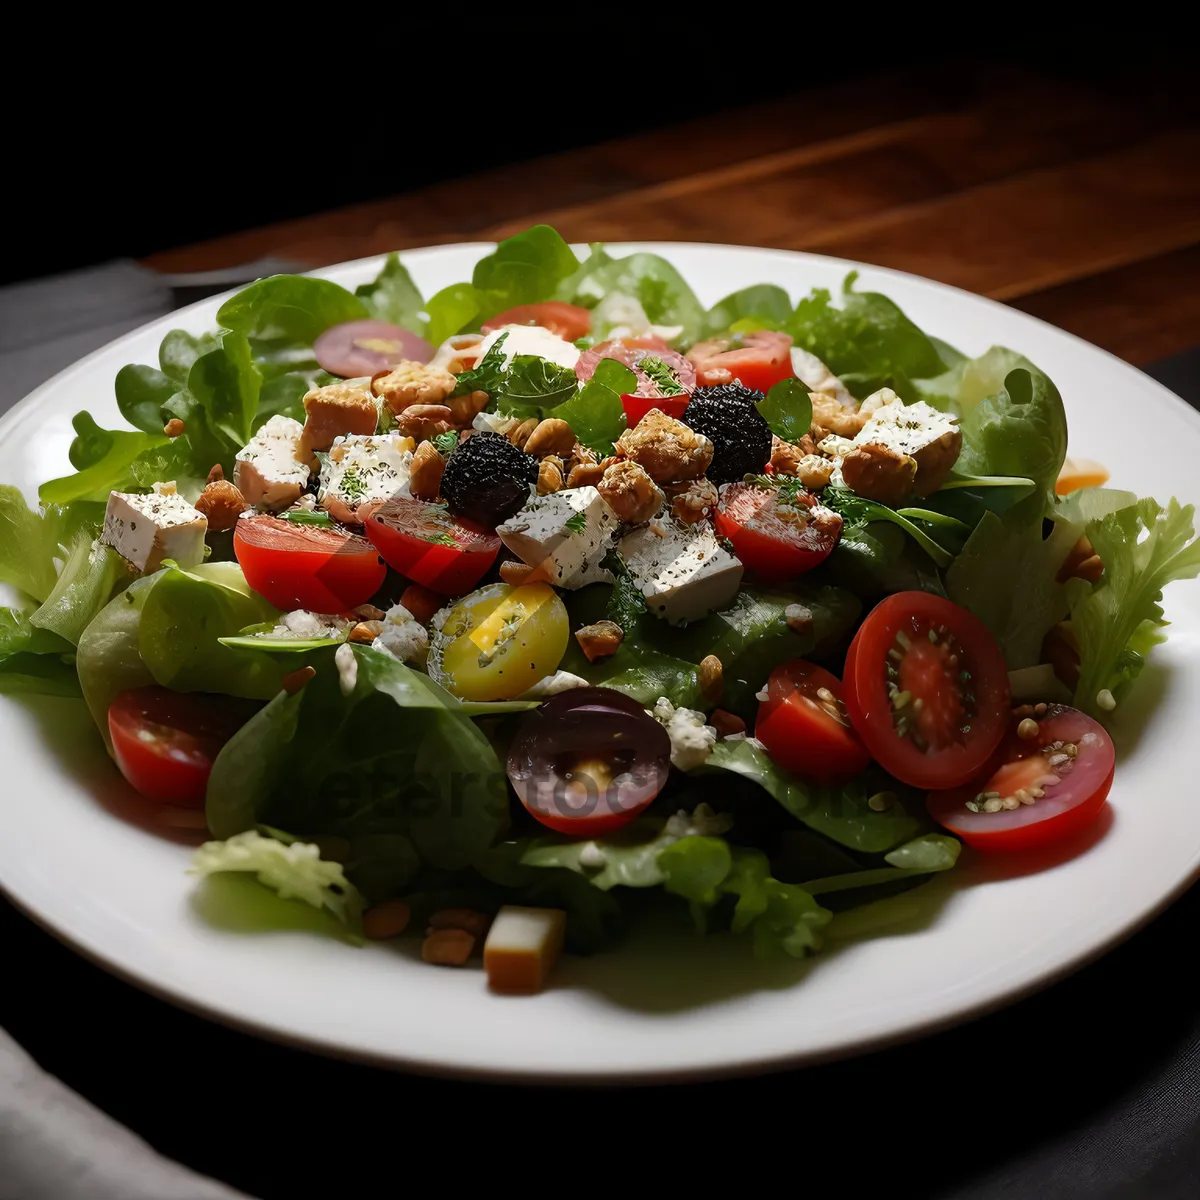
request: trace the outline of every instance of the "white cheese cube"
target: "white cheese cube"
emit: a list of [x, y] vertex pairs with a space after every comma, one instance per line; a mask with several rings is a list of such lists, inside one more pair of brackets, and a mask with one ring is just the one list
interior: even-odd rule
[[707, 522], [689, 526], [663, 522], [642, 527], [626, 535], [617, 546], [633, 579], [643, 593], [649, 610], [673, 624], [699, 619], [730, 604], [737, 594], [743, 573], [742, 563], [720, 545], [712, 528]]
[[581, 353], [572, 343], [539, 326], [505, 325], [488, 333], [480, 346], [480, 361], [503, 334], [508, 334], [501, 348], [506, 366], [516, 355], [532, 355], [573, 370]]
[[494, 991], [510, 994], [533, 994], [541, 991], [562, 950], [565, 931], [565, 914], [562, 910], [506, 905], [500, 909], [491, 925], [483, 952], [485, 970], [490, 988]]
[[303, 430], [301, 423], [285, 415], [275, 415], [262, 426], [247, 445], [235, 457], [235, 483], [249, 504], [263, 510], [275, 512], [281, 511], [297, 501], [307, 486], [311, 475], [310, 464], [298, 460], [298, 443]]
[[593, 485], [533, 497], [521, 511], [497, 528], [497, 534], [509, 549], [530, 566], [542, 568], [545, 579], [555, 586], [570, 589], [581, 587], [588, 583], [613, 578], [598, 563], [610, 547], [611, 537], [620, 522]]
[[362, 505], [379, 503], [393, 497], [409, 497], [413, 440], [393, 433], [369, 435], [346, 435], [335, 440], [320, 472], [317, 503], [336, 519], [348, 523], [358, 521], [357, 511]]
[[956, 432], [956, 418], [940, 411], [922, 401], [907, 406], [889, 389], [882, 389], [863, 402], [863, 411], [869, 411], [871, 415], [853, 440], [856, 445], [871, 444], [881, 446], [899, 455], [914, 457], [921, 451], [946, 434]]
[[147, 574], [156, 571], [166, 559], [174, 559], [181, 567], [190, 568], [204, 562], [207, 519], [182, 497], [172, 492], [154, 493], [147, 495], [112, 492], [109, 498], [100, 540], [111, 547], [139, 571]]

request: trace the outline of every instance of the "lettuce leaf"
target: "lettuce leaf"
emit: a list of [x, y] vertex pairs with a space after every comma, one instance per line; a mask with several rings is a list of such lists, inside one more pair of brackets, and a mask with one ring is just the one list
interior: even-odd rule
[[359, 286], [355, 293], [372, 317], [405, 328], [423, 337], [427, 333], [428, 321], [425, 315], [423, 297], [396, 252], [389, 254], [381, 271], [373, 282]]
[[551, 299], [561, 283], [578, 269], [579, 263], [573, 251], [554, 229], [546, 225], [538, 225], [500, 242], [492, 253], [480, 259], [474, 270], [472, 282], [476, 295], [478, 319], [483, 320], [510, 308]]
[[127, 490], [137, 485], [133, 473], [133, 465], [139, 456], [157, 447], [165, 446], [169, 440], [162, 433], [152, 434], [141, 431], [109, 431], [101, 429], [87, 411], [76, 414], [72, 421], [76, 434], [70, 452], [70, 460], [77, 469], [75, 473], [45, 482], [39, 487], [39, 498], [44, 505], [67, 505], [79, 501], [106, 503], [111, 490]]
[[58, 510], [51, 510], [45, 514], [30, 509], [18, 488], [0, 484], [0, 580], [39, 601], [44, 601], [55, 586], [57, 571], [54, 560], [58, 553], [61, 523]]
[[1160, 636], [1158, 631], [1166, 625], [1161, 604], [1163, 588], [1170, 582], [1200, 576], [1200, 541], [1195, 538], [1194, 509], [1172, 499], [1165, 509], [1149, 497], [1088, 522], [1085, 530], [1105, 568], [1100, 580], [1080, 593], [1070, 608], [1070, 626], [1080, 649], [1080, 675], [1074, 698], [1075, 706], [1099, 718], [1108, 710], [1100, 698], [1106, 690], [1116, 702], [1123, 698], [1143, 667], [1146, 654]]
[[858, 870], [804, 881], [803, 888], [813, 896], [822, 896], [891, 884], [951, 869], [956, 864], [962, 846], [955, 838], [939, 833], [927, 833], [901, 845], [884, 856], [886, 866]]
[[27, 612], [13, 608], [0, 608], [0, 693], [33, 693], [63, 696], [80, 696], [80, 689], [74, 663], [73, 647], [58, 635], [32, 626]]
[[247, 338], [262, 341], [282, 341], [310, 346], [322, 332], [334, 325], [365, 318], [369, 315], [363, 301], [336, 283], [315, 277], [295, 275], [277, 275], [261, 279], [243, 289], [224, 303], [217, 313], [218, 324]]
[[812, 407], [809, 388], [797, 378], [783, 379], [771, 387], [757, 407], [773, 434], [789, 442], [797, 442], [809, 431], [812, 417]]
[[425, 307], [428, 318], [428, 326], [425, 335], [428, 341], [437, 346], [453, 335], [468, 329], [477, 328], [480, 323], [480, 299], [476, 288], [470, 283], [451, 284], [442, 289], [429, 299]]
[[557, 407], [553, 415], [568, 422], [580, 442], [603, 458], [612, 453], [614, 443], [625, 429], [626, 421], [621, 396], [636, 391], [637, 377], [632, 370], [616, 359], [601, 359], [592, 376], [568, 399]]
[[728, 333], [733, 325], [752, 321], [757, 327], [783, 328], [791, 318], [793, 310], [788, 293], [781, 287], [771, 284], [757, 284], [740, 290], [725, 297], [709, 310], [705, 318], [705, 335], [712, 336]]
[[30, 617], [31, 624], [59, 636], [76, 647], [84, 630], [91, 621], [110, 600], [116, 587], [127, 576], [127, 569], [117, 553], [108, 546], [81, 533], [68, 554], [54, 587], [44, 602]]

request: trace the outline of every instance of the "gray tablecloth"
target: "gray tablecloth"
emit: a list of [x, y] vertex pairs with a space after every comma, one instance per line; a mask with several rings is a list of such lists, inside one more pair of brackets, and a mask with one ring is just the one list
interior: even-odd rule
[[[798, 1189], [988, 1200], [1042, 1196], [1063, 1200], [1148, 1196], [1164, 1200], [1200, 1195], [1200, 1012], [1191, 985], [1200, 895], [1190, 894], [1131, 943], [1040, 997], [956, 1031], [862, 1059], [769, 1078], [622, 1094], [500, 1088], [411, 1079], [315, 1058], [209, 1025], [115, 981], [61, 947], [0, 900], [0, 937], [8, 962], [0, 981], [0, 1018], [47, 1065], [170, 1152], [265, 1196], [358, 1195], [413, 1186], [417, 1167], [463, 1183], [474, 1168], [514, 1182], [537, 1167], [526, 1158], [569, 1152], [575, 1167], [559, 1184], [605, 1175], [622, 1190], [635, 1164], [612, 1161], [631, 1137], [665, 1169], [695, 1170], [705, 1159]], [[173, 1163], [48, 1074], [0, 1031], [0, 1200], [213, 1200], [244, 1195]], [[0, 291], [0, 412], [48, 376], [105, 341], [173, 307], [181, 294], [133, 263], [118, 264]], [[1200, 395], [1200, 355], [1191, 353], [1152, 371], [1195, 402]], [[62, 1015], [78, 1002], [79, 1020]]]

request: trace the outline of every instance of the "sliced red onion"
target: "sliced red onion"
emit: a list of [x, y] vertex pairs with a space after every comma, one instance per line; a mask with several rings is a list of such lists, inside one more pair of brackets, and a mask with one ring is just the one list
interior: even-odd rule
[[314, 354], [320, 366], [330, 373], [341, 377], [372, 376], [391, 369], [405, 360], [427, 363], [433, 356], [434, 348], [421, 337], [403, 328], [380, 321], [368, 319], [344, 323], [327, 328], [314, 342]]

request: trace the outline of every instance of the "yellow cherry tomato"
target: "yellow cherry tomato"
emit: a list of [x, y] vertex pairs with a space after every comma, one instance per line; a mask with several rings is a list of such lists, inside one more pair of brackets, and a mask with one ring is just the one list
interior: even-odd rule
[[564, 605], [552, 587], [542, 582], [515, 587], [497, 582], [462, 597], [435, 619], [428, 670], [431, 676], [456, 696], [471, 701], [511, 700], [557, 669], [569, 643], [569, 619]]

